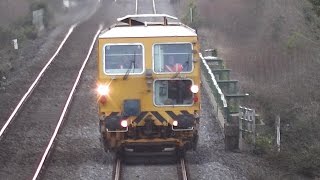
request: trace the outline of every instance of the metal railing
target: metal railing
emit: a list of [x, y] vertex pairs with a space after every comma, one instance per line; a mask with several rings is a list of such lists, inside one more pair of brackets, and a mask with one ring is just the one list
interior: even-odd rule
[[218, 110], [220, 109], [224, 117], [224, 119], [227, 119], [229, 114], [228, 109], [228, 105], [225, 96], [220, 88], [214, 75], [212, 71], [204, 58], [200, 52], [199, 55], [202, 61], [201, 66], [202, 74], [204, 77], [204, 79], [209, 86], [210, 88], [210, 90], [213, 95], [218, 107], [214, 107]]

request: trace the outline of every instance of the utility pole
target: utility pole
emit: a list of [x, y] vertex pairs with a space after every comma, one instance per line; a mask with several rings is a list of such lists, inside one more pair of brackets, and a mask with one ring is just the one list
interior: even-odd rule
[[190, 7], [190, 22], [193, 23], [193, 7]]

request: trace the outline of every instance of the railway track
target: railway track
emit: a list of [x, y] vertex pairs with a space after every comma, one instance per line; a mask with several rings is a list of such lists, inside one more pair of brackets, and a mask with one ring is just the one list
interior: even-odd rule
[[11, 122], [12, 122], [14, 118], [18, 113], [18, 112], [22, 106], [26, 101], [28, 98], [32, 93], [41, 79], [44, 74], [55, 59], [58, 54], [74, 29], [77, 25], [78, 24], [73, 24], [75, 25], [72, 25], [68, 31], [68, 32], [63, 40], [54, 54], [47, 63], [42, 69], [36, 78], [27, 91], [23, 96], [6, 122], [3, 126], [0, 131], [0, 138], [1, 138]]
[[[87, 40], [74, 40], [76, 36], [72, 33], [81, 25], [75, 25], [70, 28], [68, 33], [56, 52], [39, 74], [36, 79], [16, 107], [3, 127], [0, 132], [0, 160], [2, 163], [0, 166], [0, 176], [5, 179], [38, 179], [41, 171], [45, 163], [46, 159], [48, 159], [57, 135], [70, 106], [75, 91], [80, 79], [83, 70], [90, 56], [95, 40], [101, 29], [88, 35]], [[145, 0], [136, 0], [136, 13], [156, 13], [155, 1], [150, 2]], [[71, 44], [79, 44], [84, 42], [90, 44], [89, 50], [83, 48], [79, 49], [75, 49]], [[121, 167], [122, 163], [119, 159], [116, 166], [119, 170], [116, 177], [121, 179]], [[138, 3], [144, 4], [148, 3], [153, 7], [145, 9], [139, 7]], [[65, 64], [64, 62], [69, 59], [75, 62]], [[64, 49], [72, 49], [67, 51]]]
[[[157, 14], [157, 12], [155, 0], [149, 1], [151, 0], [136, 0], [135, 3], [135, 14]], [[122, 157], [116, 155], [116, 156], [113, 167], [112, 179], [115, 180], [122, 180], [124, 176], [123, 173], [125, 173], [124, 170], [124, 166], [123, 168], [124, 163]], [[177, 176], [179, 180], [188, 180], [189, 178], [189, 174], [186, 162], [184, 157], [178, 157], [176, 162], [177, 170]], [[163, 176], [160, 173], [159, 176]], [[177, 178], [172, 178], [175, 179]]]
[[[102, 28], [102, 25], [94, 31], [90, 31], [81, 25], [74, 24], [70, 29], [62, 42], [54, 54], [40, 72], [35, 80], [21, 99], [0, 131], [0, 163], [0, 176], [4, 179], [37, 179], [46, 159], [47, 159], [50, 151], [55, 141], [57, 135], [63, 123], [64, 118], [69, 108], [76, 89], [93, 48], [96, 39]], [[87, 32], [87, 36], [80, 38], [79, 31]], [[78, 48], [76, 44], [83, 44]], [[92, 26], [97, 24], [91, 23]]]
[[[177, 170], [177, 176], [179, 180], [189, 180], [189, 173], [187, 165], [185, 158], [186, 157], [179, 157], [176, 162]], [[113, 168], [112, 179], [115, 180], [122, 180], [124, 176], [124, 163], [122, 159], [122, 158], [117, 156], [114, 162]], [[161, 176], [163, 176], [163, 174], [159, 174], [159, 178]], [[176, 179], [174, 176], [173, 179]]]
[[74, 83], [71, 91], [64, 106], [63, 110], [60, 116], [59, 120], [52, 136], [41, 159], [40, 163], [39, 163], [35, 173], [34, 172], [33, 180], [37, 179], [38, 176], [43, 166], [44, 162], [47, 157], [49, 152], [52, 147], [53, 143], [62, 124], [65, 116], [67, 112], [73, 97], [77, 86], [78, 86], [82, 73], [88, 61], [93, 49], [94, 45], [95, 42], [98, 36], [101, 31], [103, 26], [101, 24], [97, 32], [94, 37], [90, 47], [87, 55], [84, 61], [83, 62], [81, 67], [78, 73], [78, 75]]
[[[35, 80], [21, 99], [16, 107], [2, 128], [0, 134], [1, 138], [0, 143], [0, 149], [1, 153], [0, 156], [1, 164], [0, 166], [2, 178], [9, 179], [24, 179], [31, 176], [36, 162], [45, 146], [46, 141], [48, 141], [50, 135], [53, 131], [52, 127], [56, 121], [52, 118], [48, 117], [53, 115], [52, 111], [57, 112], [60, 106], [55, 106], [51, 108], [48, 106], [42, 106], [41, 103], [53, 104], [54, 103], [58, 104], [63, 98], [57, 98], [55, 102], [53, 96], [47, 96], [45, 92], [58, 96], [57, 92], [54, 91], [55, 88], [48, 87], [54, 79], [52, 70], [57, 68], [55, 64], [59, 64], [57, 57], [76, 26], [74, 24], [69, 30], [67, 34], [55, 53], [43, 68]], [[21, 171], [25, 172], [26, 177], [22, 175]], [[43, 134], [45, 131], [44, 136], [40, 137], [39, 135]], [[9, 172], [6, 174], [3, 172]]]
[[189, 173], [187, 169], [188, 169], [187, 166], [186, 162], [184, 157], [180, 157], [182, 158], [179, 158], [177, 165], [177, 169], [179, 170], [177, 170], [179, 179], [182, 180], [186, 180], [190, 179], [189, 177]]
[[[10, 122], [2, 128], [2, 132], [6, 131], [0, 142], [1, 158], [3, 165], [1, 169], [5, 171], [10, 171], [13, 179], [24, 179], [31, 176], [36, 180], [50, 151], [67, 112], [76, 88], [78, 84], [83, 70], [88, 60], [93, 48], [95, 40], [102, 28], [102, 25], [95, 35], [87, 53], [86, 58], [79, 58], [79, 60], [70, 64], [73, 67], [68, 67], [64, 70], [60, 70], [65, 65], [64, 58], [58, 59], [54, 62], [53, 61], [56, 55], [52, 58], [39, 74], [36, 80], [22, 99], [10, 117]], [[62, 44], [67, 40], [72, 31], [75, 26], [73, 26], [66, 37]], [[38, 164], [36, 170], [34, 170], [34, 164]], [[27, 175], [24, 178], [21, 174]], [[15, 176], [20, 174], [22, 177]], [[13, 117], [15, 117], [14, 121], [12, 122]], [[43, 77], [40, 82], [41, 75]], [[11, 126], [7, 125], [11, 122]], [[6, 178], [10, 179], [10, 175]], [[60, 50], [62, 46], [57, 49]], [[70, 89], [69, 95], [67, 94]], [[48, 70], [49, 65], [51, 66]]]
[[112, 179], [115, 180], [121, 180], [122, 166], [122, 162], [121, 158], [117, 157], [115, 161], [114, 168], [113, 175]]

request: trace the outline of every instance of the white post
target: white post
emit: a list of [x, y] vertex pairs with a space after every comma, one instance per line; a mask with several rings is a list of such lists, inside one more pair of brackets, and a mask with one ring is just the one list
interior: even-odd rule
[[279, 114], [276, 118], [276, 127], [277, 139], [276, 140], [278, 152], [280, 152], [280, 118]]
[[15, 50], [19, 49], [18, 48], [18, 43], [17, 39], [15, 39], [11, 40], [13, 41], [13, 45]]

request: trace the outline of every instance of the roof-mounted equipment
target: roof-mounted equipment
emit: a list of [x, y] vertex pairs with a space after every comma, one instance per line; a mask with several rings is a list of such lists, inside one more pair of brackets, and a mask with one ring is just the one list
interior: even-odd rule
[[168, 25], [168, 19], [177, 20], [179, 19], [175, 17], [165, 14], [137, 14], [135, 15], [127, 15], [121, 18], [118, 18], [117, 21], [128, 24], [129, 26], [144, 25], [145, 25], [145, 23], [135, 19], [148, 18], [163, 18], [163, 25]]

